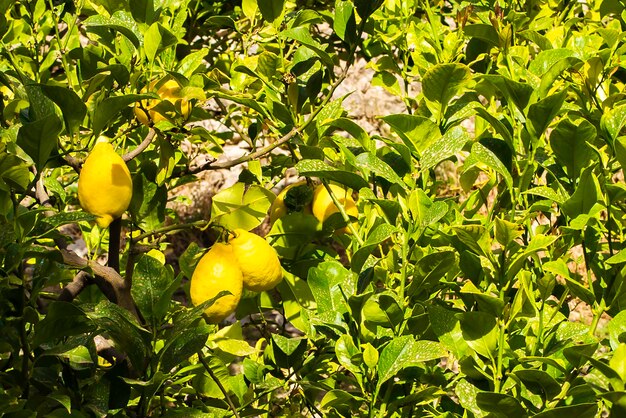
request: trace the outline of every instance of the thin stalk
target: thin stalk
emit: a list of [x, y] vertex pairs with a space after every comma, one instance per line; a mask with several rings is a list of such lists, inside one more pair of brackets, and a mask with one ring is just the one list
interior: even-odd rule
[[231, 410], [236, 418], [240, 418], [237, 409], [225, 388], [219, 380], [206, 361], [202, 352], [202, 350], [198, 350], [198, 357], [201, 362], [211, 377], [217, 385], [220, 390], [224, 395], [228, 405]]
[[362, 246], [364, 242], [360, 236], [359, 236], [358, 232], [352, 223], [343, 205], [339, 201], [332, 191], [327, 181], [322, 178], [322, 183], [326, 189], [333, 202], [338, 209], [343, 219], [347, 223], [347, 227], [355, 238], [360, 246]]

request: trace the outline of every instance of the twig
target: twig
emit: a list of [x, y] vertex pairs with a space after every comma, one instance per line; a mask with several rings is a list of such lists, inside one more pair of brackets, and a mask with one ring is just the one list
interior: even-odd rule
[[74, 300], [91, 282], [91, 276], [85, 271], [80, 271], [69, 284], [65, 286], [60, 294], [57, 299], [59, 301], [63, 301], [70, 302]]
[[192, 168], [185, 172], [185, 174], [196, 174], [206, 170], [227, 169], [251, 160], [259, 158], [270, 152], [274, 149], [286, 143], [299, 133], [301, 129], [295, 128], [275, 142], [267, 146], [256, 151], [233, 160], [219, 162], [217, 161], [210, 161], [198, 167]]
[[240, 417], [235, 406], [228, 393], [220, 381], [215, 374], [206, 361], [202, 352], [202, 350], [198, 350], [198, 357], [201, 362], [211, 377], [215, 382], [221, 391], [224, 395], [227, 402], [231, 410], [236, 418], [240, 418]]
[[152, 141], [156, 135], [156, 131], [151, 127], [149, 131], [145, 138], [136, 148], [122, 156], [122, 159], [126, 162], [130, 161], [136, 157], [149, 146]]

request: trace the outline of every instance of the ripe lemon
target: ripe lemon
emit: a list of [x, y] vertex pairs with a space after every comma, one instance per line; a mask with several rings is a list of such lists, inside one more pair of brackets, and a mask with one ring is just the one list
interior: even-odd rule
[[78, 187], [78, 195], [81, 206], [86, 211], [98, 217], [97, 222], [100, 227], [105, 228], [115, 219], [121, 216], [129, 206], [132, 196], [132, 180], [127, 166], [123, 159], [116, 153], [112, 145], [108, 142], [98, 142], [85, 161], [79, 176]]
[[273, 225], [276, 220], [291, 212], [297, 212], [302, 211], [305, 213], [311, 213], [311, 203], [312, 195], [306, 181], [301, 181], [292, 184], [286, 187], [279, 193], [269, 209], [270, 225]]
[[243, 284], [242, 273], [233, 252], [232, 246], [222, 243], [215, 243], [211, 248], [199, 261], [191, 278], [190, 291], [191, 300], [194, 305], [198, 305], [214, 297], [221, 291], [229, 291], [232, 295], [227, 295], [218, 299], [203, 312], [211, 323], [218, 323], [233, 313], [236, 309], [241, 297]]
[[[330, 195], [324, 185], [321, 184], [316, 187], [313, 197], [312, 210], [314, 216], [322, 223], [332, 215], [339, 212]], [[358, 217], [358, 210], [354, 201], [350, 193], [339, 186], [330, 183], [330, 188], [340, 204], [342, 204], [347, 214], [352, 217]], [[336, 231], [339, 233], [350, 233], [349, 228], [345, 227], [343, 229]], [[356, 221], [352, 223], [356, 228], [358, 224]]]
[[243, 286], [247, 289], [259, 292], [272, 289], [282, 280], [283, 276], [280, 262], [277, 254], [273, 247], [269, 245], [265, 239], [257, 235], [241, 229], [235, 229], [233, 232], [234, 237], [230, 239], [228, 244], [233, 248], [233, 252], [236, 258], [243, 275]]
[[[162, 99], [150, 99], [141, 102], [141, 107], [135, 105], [134, 112], [138, 120], [145, 125], [149, 125], [149, 118], [155, 124], [168, 118], [152, 109], [163, 100], [166, 100], [178, 107], [180, 103], [180, 110], [185, 119], [188, 117], [192, 109], [191, 103], [182, 96], [182, 88], [175, 79], [169, 79], [156, 90], [156, 94]], [[154, 81], [149, 84], [147, 90], [153, 93], [158, 81]], [[142, 91], [146, 92], [146, 87]]]

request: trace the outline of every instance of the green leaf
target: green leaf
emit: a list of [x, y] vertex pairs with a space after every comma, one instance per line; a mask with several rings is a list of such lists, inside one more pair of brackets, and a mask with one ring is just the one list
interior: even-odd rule
[[558, 61], [553, 65], [550, 68], [541, 78], [541, 82], [539, 87], [536, 91], [537, 97], [544, 98], [555, 85], [556, 82], [564, 71], [581, 66], [583, 62], [578, 57], [567, 57]]
[[281, 15], [283, 10], [284, 4], [284, 0], [261, 0], [256, 2], [259, 9], [264, 19], [269, 22], [273, 22], [277, 20]]
[[474, 311], [464, 313], [460, 315], [461, 321], [461, 329], [465, 340], [470, 347], [479, 354], [488, 358], [495, 358], [494, 356], [496, 351], [498, 334], [496, 324], [496, 320], [494, 316], [485, 312]]
[[528, 122], [526, 126], [530, 134], [535, 138], [539, 138], [543, 134], [550, 124], [560, 111], [567, 95], [567, 90], [563, 90], [558, 93], [547, 97], [530, 106], [528, 112]]
[[463, 27], [463, 31], [465, 35], [471, 38], [476, 38], [488, 43], [496, 47], [500, 46], [500, 39], [498, 33], [495, 28], [491, 25], [485, 24], [471, 24]]
[[355, 293], [356, 279], [354, 275], [346, 269], [337, 261], [325, 261], [308, 270], [307, 282], [316, 301], [317, 305], [317, 309], [318, 313], [331, 312], [344, 313], [348, 311], [348, 306], [345, 297], [347, 298]]
[[135, 48], [139, 49], [143, 41], [143, 37], [139, 29], [137, 24], [131, 15], [127, 12], [121, 11], [117, 11], [109, 18], [98, 14], [91, 16], [85, 20], [84, 24], [88, 30], [91, 28], [103, 28], [112, 29], [119, 32], [127, 38], [132, 43]]
[[407, 335], [396, 337], [387, 344], [380, 353], [378, 364], [378, 376], [377, 389], [381, 387], [386, 381], [397, 375], [400, 370], [424, 362], [432, 360], [436, 360], [447, 356], [447, 352], [438, 342], [430, 341], [416, 341], [413, 336]]
[[93, 122], [92, 129], [96, 137], [109, 122], [120, 115], [120, 113], [130, 105], [136, 102], [147, 99], [153, 99], [154, 95], [140, 94], [128, 94], [128, 95], [108, 97], [98, 104], [92, 116]]
[[357, 359], [359, 354], [361, 354], [360, 350], [356, 347], [353, 341], [351, 336], [347, 335], [342, 335], [337, 341], [335, 345], [335, 352], [338, 362], [344, 367], [356, 375], [359, 375], [361, 372], [359, 366], [353, 362], [353, 359]]
[[478, 407], [485, 411], [499, 414], [511, 418], [524, 418], [528, 416], [527, 412], [517, 399], [509, 395], [499, 393], [487, 392], [479, 392], [476, 396], [476, 400]]
[[534, 90], [530, 85], [512, 80], [506, 77], [499, 75], [483, 75], [479, 79], [486, 81], [495, 87], [507, 101], [515, 105], [517, 109], [523, 112], [529, 102]]
[[149, 320], [154, 327], [160, 326], [160, 321], [164, 318], [168, 310], [171, 297], [178, 287], [179, 281], [174, 280], [173, 271], [162, 264], [158, 259], [157, 260], [148, 254], [141, 256], [135, 266], [133, 273], [133, 284], [131, 289], [131, 293], [144, 319]]
[[420, 163], [422, 172], [434, 167], [441, 162], [454, 156], [462, 150], [465, 145], [470, 139], [469, 135], [460, 127], [455, 126], [444, 134], [444, 135], [428, 148], [424, 150]]
[[391, 237], [395, 233], [398, 231], [398, 227], [384, 223], [377, 226], [368, 236], [365, 242], [354, 254], [352, 258], [351, 269], [355, 272], [360, 272], [362, 267], [371, 253], [380, 244]]
[[495, 235], [496, 239], [502, 246], [506, 247], [519, 237], [523, 235], [523, 231], [519, 225], [505, 220], [504, 219], [496, 218], [495, 221]]
[[539, 52], [530, 63], [528, 69], [529, 71], [539, 77], [541, 77], [545, 74], [556, 64], [560, 61], [566, 58], [572, 57], [576, 54], [572, 50], [561, 48], [559, 49], [551, 49]]
[[378, 176], [390, 182], [390, 183], [398, 185], [404, 188], [406, 185], [402, 180], [390, 166], [375, 155], [368, 152], [359, 154], [356, 158], [356, 162], [359, 169], [366, 169], [372, 172]]
[[394, 292], [387, 290], [373, 295], [367, 299], [363, 306], [361, 313], [363, 320], [372, 325], [380, 326], [386, 328], [394, 329], [402, 322], [404, 315], [402, 308], [402, 303]]
[[[286, 39], [295, 40], [315, 52], [317, 56], [321, 59], [322, 63], [331, 68], [334, 64], [330, 55], [324, 50], [323, 46], [312, 37], [307, 27], [298, 27], [285, 30], [280, 33], [280, 36]], [[273, 2], [283, 0], [270, 0]]]
[[361, 18], [361, 19], [365, 20], [379, 8], [383, 4], [383, 0], [352, 0], [355, 5], [357, 12]]
[[550, 145], [556, 157], [557, 162], [566, 168], [568, 176], [572, 181], [579, 178], [581, 172], [596, 156], [592, 149], [588, 146], [587, 142], [591, 142], [596, 138], [597, 134], [596, 128], [589, 122], [583, 119], [577, 126], [568, 119], [565, 119], [558, 123], [550, 135]]
[[626, 342], [626, 311], [622, 311], [617, 314], [607, 325], [607, 329], [609, 336], [610, 347], [614, 350], [622, 343]]
[[144, 35], [144, 51], [149, 62], [153, 62], [160, 53], [171, 46], [176, 45], [177, 41], [177, 37], [166, 28], [156, 21], [147, 29]]
[[447, 106], [455, 96], [459, 95], [472, 78], [470, 69], [465, 65], [457, 63], [447, 63], [445, 64], [438, 64], [430, 68], [423, 77], [422, 82], [423, 93], [426, 99], [441, 106], [440, 114], [443, 115]]
[[48, 343], [67, 337], [74, 335], [78, 335], [93, 331], [93, 325], [88, 319], [85, 313], [78, 307], [71, 303], [67, 302], [54, 301], [49, 305], [47, 315], [35, 325], [35, 333], [34, 342], [35, 346], [40, 346], [41, 344]]
[[251, 185], [246, 191], [244, 183], [237, 183], [231, 187], [220, 192], [213, 197], [211, 209], [211, 221], [229, 229], [241, 228], [246, 230], [250, 230], [260, 225], [264, 219], [271, 204], [275, 197], [272, 192], [258, 185]]
[[619, 136], [622, 129], [626, 123], [626, 104], [613, 107], [609, 107], [605, 109], [602, 115], [600, 125], [602, 129], [612, 142], [616, 141]]
[[423, 289], [431, 289], [439, 284], [440, 280], [446, 276], [450, 270], [454, 269], [458, 263], [457, 257], [455, 253], [451, 251], [439, 251], [434, 253], [426, 255], [417, 262], [413, 271], [412, 280], [407, 292], [408, 295], [418, 295]]
[[4, 144], [0, 144], [0, 189], [9, 192], [12, 188], [21, 191], [25, 191], [30, 182], [30, 176], [29, 165], [23, 160], [17, 156], [6, 152]]
[[458, 398], [461, 405], [466, 409], [472, 412], [477, 418], [481, 418], [486, 415], [478, 406], [476, 401], [477, 395], [481, 392], [477, 387], [470, 383], [463, 377], [456, 386], [454, 391]]
[[50, 114], [32, 122], [24, 123], [20, 128], [18, 132], [17, 143], [33, 160], [36, 166], [40, 170], [45, 166], [50, 156], [57, 147], [58, 135], [63, 131], [63, 122], [54, 114]]
[[561, 208], [566, 215], [572, 219], [573, 219], [582, 214], [591, 214], [592, 209], [596, 203], [600, 202], [602, 198], [602, 194], [598, 180], [593, 172], [593, 166], [583, 171], [580, 177], [580, 180], [574, 194], [566, 201], [561, 206]]
[[400, 114], [396, 114], [381, 117], [411, 150], [413, 154], [421, 155], [441, 137], [441, 134], [438, 126], [428, 118], [416, 115]]
[[583, 403], [569, 406], [558, 407], [540, 412], [532, 417], [535, 418], [561, 418], [565, 417], [588, 418], [595, 418], [599, 407], [594, 403]]
[[530, 194], [535, 195], [549, 199], [556, 203], [561, 204], [567, 200], [569, 196], [559, 189], [560, 190], [555, 190], [547, 186], [540, 186], [521, 192], [524, 194]]
[[438, 339], [447, 350], [451, 351], [456, 358], [462, 358], [471, 352], [471, 349], [465, 340], [461, 329], [460, 320], [456, 312], [437, 305], [431, 305], [428, 310], [430, 322], [433, 332], [437, 335]]
[[356, 40], [357, 30], [354, 9], [350, 0], [336, 0], [335, 5], [335, 12], [333, 22], [333, 28], [338, 37], [349, 44], [353, 44]]
[[70, 136], [74, 133], [78, 131], [87, 113], [87, 107], [76, 93], [68, 88], [59, 86], [45, 85], [39, 85], [43, 93], [57, 105], [61, 110], [67, 131]]
[[369, 188], [369, 183], [357, 174], [347, 171], [337, 169], [320, 160], [306, 159], [297, 163], [295, 167], [300, 175], [308, 177], [317, 177], [342, 184], [354, 190], [358, 190], [362, 188]]
[[509, 171], [503, 162], [488, 148], [479, 142], [475, 142], [472, 146], [470, 154], [465, 161], [463, 166], [465, 171], [471, 167], [476, 166], [482, 169], [492, 169], [502, 176], [509, 188], [512, 188], [513, 184], [513, 180]]
[[183, 75], [184, 77], [189, 78], [204, 64], [204, 59], [207, 55], [207, 51], [203, 49], [198, 51], [191, 53], [185, 56], [179, 63], [177, 68], [177, 72]]
[[135, 368], [142, 369], [145, 365], [148, 355], [151, 351], [151, 334], [147, 331], [139, 326], [136, 320], [124, 309], [108, 301], [104, 301], [96, 305], [93, 312], [88, 312], [87, 315], [99, 329], [107, 333], [112, 340], [115, 341], [117, 347], [128, 355], [129, 359]]
[[183, 327], [183, 323], [178, 323], [174, 322], [174, 332], [166, 339], [164, 348], [159, 352], [159, 362], [161, 371], [168, 373], [174, 368], [202, 349], [205, 345], [212, 328], [203, 320], [197, 319], [188, 325], [193, 328]]

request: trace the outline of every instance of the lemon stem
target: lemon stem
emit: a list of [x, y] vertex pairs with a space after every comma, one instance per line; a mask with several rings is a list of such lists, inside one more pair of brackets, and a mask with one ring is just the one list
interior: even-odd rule
[[347, 223], [347, 227], [358, 242], [359, 246], [363, 246], [363, 241], [359, 235], [344, 207], [339, 201], [337, 197], [334, 194], [327, 181], [322, 178], [322, 183], [326, 189], [333, 202], [339, 211], [343, 219]]

